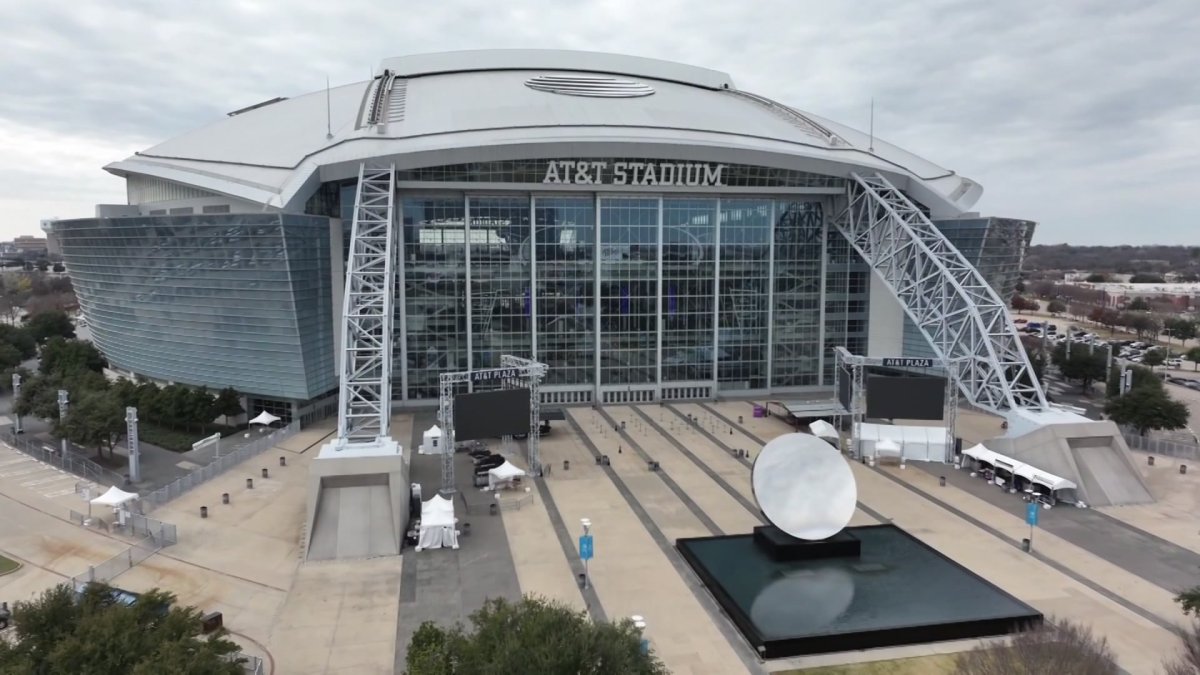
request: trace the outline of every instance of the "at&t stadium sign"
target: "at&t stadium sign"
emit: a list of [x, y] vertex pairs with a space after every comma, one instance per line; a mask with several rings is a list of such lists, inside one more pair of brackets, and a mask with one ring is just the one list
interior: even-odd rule
[[725, 164], [686, 162], [617, 162], [578, 160], [550, 160], [541, 183], [548, 184], [602, 185], [659, 186], [725, 186], [724, 177]]

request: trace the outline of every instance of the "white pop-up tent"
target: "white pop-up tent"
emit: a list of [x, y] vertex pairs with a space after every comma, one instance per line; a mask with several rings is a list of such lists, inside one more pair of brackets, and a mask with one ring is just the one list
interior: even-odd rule
[[117, 487], [111, 487], [103, 494], [90, 500], [90, 504], [97, 505], [116, 507], [139, 498], [139, 494], [124, 491]]
[[899, 452], [892, 450], [891, 454], [900, 456], [904, 461], [923, 461], [944, 462], [948, 461], [947, 433], [945, 427], [933, 427], [863, 423], [858, 425], [861, 451], [864, 456], [874, 456], [880, 454], [880, 443], [888, 442], [899, 447]]
[[264, 410], [260, 412], [257, 416], [250, 420], [249, 424], [253, 425], [255, 424], [267, 426], [279, 421], [281, 418], [270, 413]]
[[443, 442], [443, 431], [435, 424], [427, 430], [423, 432], [422, 442], [419, 448], [419, 454], [442, 454], [446, 451]]
[[811, 433], [818, 437], [826, 439], [837, 439], [839, 436], [837, 429], [827, 421], [818, 419], [812, 422], [808, 425]]
[[454, 508], [453, 501], [440, 495], [436, 495], [421, 505], [421, 520], [418, 541], [416, 551], [446, 547], [459, 549], [456, 526], [457, 520], [454, 514]]
[[1075, 496], [1073, 492], [1068, 494], [1058, 494], [1062, 491], [1068, 490], [1072, 491], [1077, 490], [1077, 486], [1074, 482], [993, 451], [980, 444], [964, 450], [963, 455], [971, 458], [980, 463], [985, 463], [993, 467], [1007, 471], [1013, 475], [1021, 478], [1035, 486], [1041, 486], [1056, 496], [1067, 501], [1073, 501]]
[[526, 475], [525, 471], [506, 461], [499, 466], [489, 470], [488, 475], [489, 479], [488, 486], [489, 490], [495, 489], [498, 485], [506, 484], [510, 486], [515, 478]]
[[902, 453], [901, 447], [898, 443], [891, 439], [886, 438], [876, 443], [874, 448], [876, 455], [890, 455], [900, 458]]

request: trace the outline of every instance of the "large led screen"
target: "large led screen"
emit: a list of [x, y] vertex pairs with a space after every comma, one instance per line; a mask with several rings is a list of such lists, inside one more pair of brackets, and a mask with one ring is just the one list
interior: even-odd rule
[[530, 390], [526, 388], [498, 390], [459, 395], [454, 398], [454, 430], [455, 442], [500, 437], [508, 435], [525, 434], [530, 433]]
[[870, 376], [866, 378], [867, 396], [867, 407], [866, 414], [867, 418], [886, 419], [941, 420], [944, 415], [944, 402], [946, 383], [944, 378], [923, 376], [904, 377]]

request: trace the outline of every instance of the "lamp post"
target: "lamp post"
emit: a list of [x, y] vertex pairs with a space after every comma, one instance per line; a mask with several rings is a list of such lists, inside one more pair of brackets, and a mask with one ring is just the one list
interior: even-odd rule
[[[69, 408], [68, 391], [64, 389], [60, 389], [57, 393], [57, 398], [60, 420], [60, 425], [65, 423]], [[61, 448], [62, 456], [65, 458], [67, 454], [67, 441], [65, 434], [61, 440]]]
[[588, 567], [588, 562], [592, 555], [592, 539], [590, 533], [591, 521], [587, 518], [581, 518], [581, 524], [583, 528], [583, 535], [580, 540], [580, 555], [583, 563], [584, 573], [584, 589], [590, 587], [590, 577]]
[[15, 371], [12, 375], [13, 401], [14, 421], [14, 434], [19, 434], [23, 433], [21, 416], [16, 413], [17, 403], [20, 397], [21, 389], [21, 374]]
[[649, 641], [645, 636], [645, 632], [647, 625], [644, 617], [638, 615], [634, 615], [630, 617], [635, 627], [638, 631], [640, 638], [639, 649], [642, 655], [648, 655], [649, 651]]
[[134, 483], [140, 482], [140, 456], [138, 432], [138, 412], [136, 407], [127, 407], [126, 412], [127, 434], [127, 442], [129, 466], [129, 480]]

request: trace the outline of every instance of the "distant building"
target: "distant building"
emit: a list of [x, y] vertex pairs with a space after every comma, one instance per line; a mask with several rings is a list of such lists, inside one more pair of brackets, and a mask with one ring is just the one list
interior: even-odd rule
[[47, 239], [43, 237], [35, 237], [26, 235], [22, 235], [9, 242], [4, 243], [3, 245], [7, 252], [23, 255], [44, 256], [48, 254], [48, 246]]

